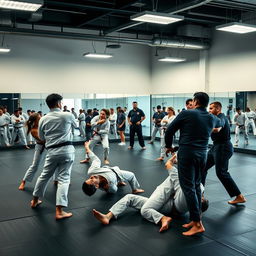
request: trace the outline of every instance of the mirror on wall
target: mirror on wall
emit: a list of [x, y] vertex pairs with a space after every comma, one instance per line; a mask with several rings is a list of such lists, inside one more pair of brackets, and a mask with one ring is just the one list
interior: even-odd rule
[[[138, 107], [144, 111], [146, 118], [142, 124], [143, 130], [143, 135], [147, 137], [151, 136], [153, 126], [152, 117], [158, 105], [160, 105], [162, 110], [170, 106], [174, 108], [176, 115], [186, 107], [185, 103], [187, 99], [192, 98], [193, 94], [188, 93], [184, 94], [141, 95], [113, 94], [71, 94], [63, 93], [63, 104], [69, 112], [72, 108], [75, 116], [78, 128], [74, 130], [73, 141], [83, 141], [86, 139], [81, 136], [81, 131], [79, 128], [79, 113], [83, 110], [86, 116], [88, 109], [99, 111], [103, 108], [113, 108], [116, 113], [116, 108], [120, 106], [127, 114], [132, 108], [132, 101], [138, 101]], [[256, 150], [256, 130], [255, 125], [256, 113], [256, 92], [229, 92], [219, 93], [210, 93], [210, 102], [217, 101], [221, 102], [223, 113], [229, 118], [231, 132], [232, 142], [236, 147], [245, 149]], [[45, 101], [47, 94], [41, 93], [11, 93], [7, 94], [0, 94], [0, 105], [5, 106], [11, 116], [18, 107], [22, 107], [25, 114], [28, 110], [38, 112], [44, 115], [49, 111]], [[241, 112], [245, 117], [245, 121], [244, 126], [236, 122], [235, 118], [237, 114], [236, 107], [241, 108]], [[8, 141], [12, 139], [13, 126], [10, 122], [8, 126]], [[109, 139], [118, 139], [119, 137], [112, 128]], [[129, 138], [129, 127], [127, 123], [125, 133]], [[6, 147], [1, 134], [1, 147]], [[14, 140], [12, 146], [19, 145], [19, 140]], [[160, 138], [160, 134], [156, 133], [156, 138]], [[241, 127], [238, 129], [238, 124]], [[2, 131], [4, 129], [0, 127]], [[32, 140], [30, 143], [34, 143]]]

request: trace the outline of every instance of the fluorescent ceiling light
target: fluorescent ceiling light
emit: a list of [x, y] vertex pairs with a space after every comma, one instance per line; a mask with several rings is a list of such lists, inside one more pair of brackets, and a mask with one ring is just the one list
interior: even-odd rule
[[254, 25], [247, 24], [243, 23], [235, 22], [231, 22], [233, 23], [229, 23], [222, 25], [216, 27], [216, 30], [224, 31], [229, 32], [242, 34], [246, 33], [255, 32], [256, 30], [256, 26]]
[[91, 53], [87, 53], [83, 54], [84, 57], [93, 58], [104, 58], [105, 59], [113, 57], [113, 56], [109, 54], [105, 54]]
[[1, 98], [1, 100], [8, 100], [8, 98]]
[[12, 98], [12, 100], [18, 100], [20, 98]]
[[6, 53], [10, 52], [10, 49], [9, 48], [1, 47], [0, 45], [0, 53]]
[[43, 1], [37, 0], [21, 0], [23, 1], [15, 0], [0, 0], [0, 8], [11, 9], [27, 11], [31, 11], [32, 12], [36, 11], [43, 5]]
[[168, 24], [184, 20], [184, 16], [174, 15], [173, 15], [166, 13], [153, 12], [149, 11], [145, 11], [134, 15], [130, 17], [130, 19], [136, 21], [153, 23], [162, 24]]
[[165, 57], [163, 58], [159, 58], [158, 61], [165, 62], [182, 62], [187, 60], [185, 58], [173, 57]]

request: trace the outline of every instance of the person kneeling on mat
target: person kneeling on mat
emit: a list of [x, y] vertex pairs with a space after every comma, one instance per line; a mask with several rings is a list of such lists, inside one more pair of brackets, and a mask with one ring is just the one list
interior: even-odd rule
[[[166, 162], [166, 168], [169, 173], [169, 175], [162, 184], [159, 185], [151, 195], [149, 198], [137, 195], [129, 194], [125, 196], [112, 206], [107, 214], [103, 214], [97, 210], [93, 209], [93, 215], [103, 224], [107, 225], [112, 218], [116, 218], [126, 210], [130, 207], [140, 210], [141, 215], [147, 220], [156, 224], [160, 224], [161, 228], [160, 228], [159, 232], [169, 229], [169, 225], [172, 220], [173, 219], [167, 215], [175, 215], [177, 216], [185, 214], [188, 210], [185, 197], [180, 187], [177, 169], [173, 165], [176, 161], [176, 155], [173, 155], [171, 159]], [[209, 204], [208, 200], [202, 198], [202, 211], [207, 211]], [[203, 184], [201, 186], [202, 193], [204, 189]], [[187, 228], [186, 224], [182, 226]]]
[[110, 167], [105, 165], [101, 167], [101, 160], [89, 149], [90, 142], [85, 142], [85, 146], [86, 152], [90, 158], [92, 162], [90, 167], [88, 170], [88, 175], [91, 175], [88, 179], [84, 181], [82, 185], [82, 189], [85, 194], [89, 196], [93, 195], [98, 188], [108, 193], [116, 193], [119, 186], [125, 186], [127, 181], [129, 183], [132, 189], [132, 193], [136, 194], [138, 193], [142, 193], [145, 191], [142, 189], [140, 189], [140, 185], [137, 180], [133, 172], [121, 170], [118, 166]]

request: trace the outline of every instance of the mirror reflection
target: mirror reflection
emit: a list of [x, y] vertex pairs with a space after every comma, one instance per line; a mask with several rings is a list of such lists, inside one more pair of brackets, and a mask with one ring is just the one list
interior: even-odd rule
[[[137, 107], [143, 111], [145, 115], [145, 120], [141, 123], [142, 129], [142, 134], [145, 139], [150, 139], [150, 143], [153, 143], [155, 139], [160, 141], [161, 131], [161, 121], [167, 114], [168, 107], [173, 108], [173, 114], [177, 115], [184, 109], [189, 108], [189, 99], [192, 98], [192, 94], [186, 94], [143, 95], [109, 94], [62, 94], [63, 98], [63, 106], [62, 111], [71, 112], [74, 116], [78, 127], [72, 130], [73, 138], [73, 142], [80, 142], [88, 140], [92, 135], [90, 124], [92, 118], [99, 114], [101, 109], [107, 109], [111, 112], [109, 118], [110, 124], [109, 137], [110, 141], [114, 141], [119, 143], [119, 145], [125, 145], [125, 139], [129, 141], [130, 131], [130, 126], [128, 118], [127, 118], [129, 111], [133, 109], [133, 102], [137, 102]], [[36, 112], [43, 116], [49, 111], [45, 101], [47, 94], [39, 93], [18, 93], [6, 94], [0, 93], [0, 144], [1, 148], [8, 147], [12, 148], [18, 146], [23, 146], [27, 148], [36, 143], [31, 134], [27, 134], [27, 128], [26, 123], [30, 115]], [[210, 102], [217, 101], [221, 102], [222, 106], [222, 112], [227, 116], [230, 123], [232, 142], [235, 147], [245, 149], [256, 150], [256, 143], [255, 139], [256, 133], [255, 122], [256, 116], [255, 112], [256, 104], [256, 92], [230, 92], [226, 93], [209, 93], [210, 98]], [[176, 138], [178, 140], [178, 133]]]

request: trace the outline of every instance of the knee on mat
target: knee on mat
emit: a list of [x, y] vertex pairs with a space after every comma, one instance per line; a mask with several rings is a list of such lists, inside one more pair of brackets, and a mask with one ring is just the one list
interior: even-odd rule
[[147, 215], [148, 211], [149, 211], [148, 207], [143, 206], [140, 211], [142, 217], [148, 216]]

